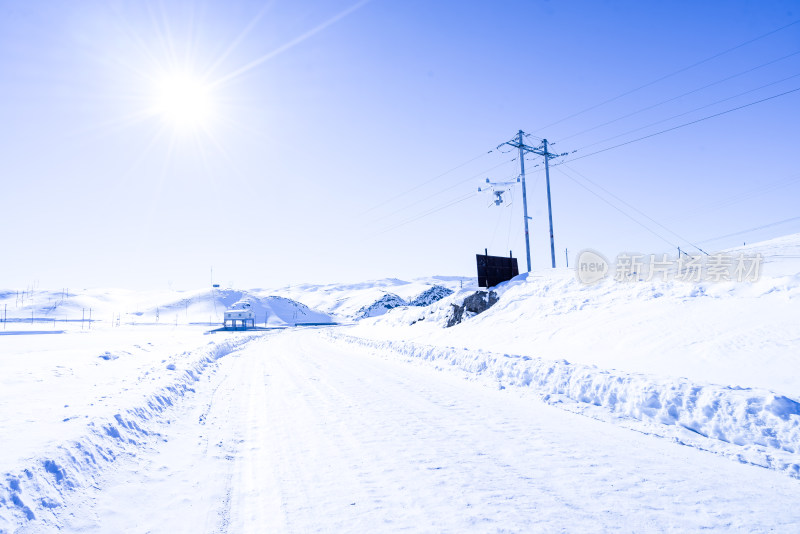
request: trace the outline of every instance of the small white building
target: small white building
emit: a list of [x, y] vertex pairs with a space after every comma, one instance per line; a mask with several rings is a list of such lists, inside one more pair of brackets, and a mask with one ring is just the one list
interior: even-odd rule
[[226, 310], [224, 313], [224, 328], [236, 330], [239, 329], [246, 329], [249, 327], [255, 327], [255, 317], [254, 312], [250, 309], [249, 304], [240, 308]]

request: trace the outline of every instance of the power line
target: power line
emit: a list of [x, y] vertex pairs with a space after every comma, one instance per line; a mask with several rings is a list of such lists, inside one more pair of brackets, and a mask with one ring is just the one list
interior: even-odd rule
[[800, 216], [780, 221], [741, 231], [701, 241], [701, 243], [704, 243], [716, 241], [735, 236], [741, 235], [755, 231], [764, 229], [795, 221], [800, 220]]
[[800, 91], [800, 86], [793, 89], [752, 102], [711, 115], [650, 134], [587, 154], [568, 160], [569, 162], [578, 160], [604, 152], [630, 144], [681, 128], [701, 122], [752, 106], [761, 103], [781, 97], [795, 92]]
[[423, 213], [417, 216], [408, 219], [387, 228], [368, 237], [373, 238], [406, 225], [433, 214], [442, 210], [460, 203], [474, 197], [476, 193], [471, 191], [470, 193], [458, 198], [457, 199]]
[[713, 60], [736, 50], [779, 32], [796, 24], [800, 23], [800, 18], [788, 24], [749, 40], [680, 69], [640, 86], [622, 93], [583, 110], [570, 115], [555, 122], [548, 124], [538, 130], [543, 130], [570, 119], [578, 116], [624, 97], [684, 72]]
[[563, 164], [557, 167], [558, 171], [578, 185], [586, 190], [613, 208], [618, 211], [638, 225], [642, 227], [674, 248], [678, 248], [678, 246], [666, 238], [638, 220], [594, 191], [571, 176], [562, 169]]
[[800, 174], [796, 173], [788, 177], [753, 188], [748, 191], [724, 200], [698, 207], [685, 213], [691, 214], [701, 210], [710, 211], [729, 206], [775, 190], [791, 185], [800, 181]]
[[[475, 192], [470, 192], [451, 201], [447, 201], [445, 204], [434, 207], [422, 213], [404, 220], [369, 236], [370, 237], [376, 237], [383, 234], [411, 223], [426, 217], [447, 208], [458, 204], [474, 197]], [[457, 183], [436, 194], [439, 194], [458, 186], [469, 180], [473, 180], [489, 171], [513, 162], [518, 158], [513, 158], [497, 165], [489, 169]], [[415, 203], [417, 204], [426, 199], [424, 199]]]
[[699, 251], [707, 255], [709, 254], [694, 243], [663, 225], [639, 209], [620, 198], [601, 185], [591, 180], [573, 168], [567, 165], [563, 165], [585, 180], [626, 206], [635, 211], [650, 221]]
[[504, 213], [502, 210], [498, 210], [497, 220], [492, 233], [492, 237], [490, 241], [490, 248], [494, 248], [494, 243], [497, 236], [497, 232], [499, 228], [504, 215]]
[[446, 192], [466, 182], [480, 177], [491, 171], [510, 163], [514, 162], [517, 158], [511, 158], [513, 159], [503, 161], [499, 164], [484, 170], [480, 172], [432, 194], [428, 195], [424, 198], [420, 199], [388, 213], [382, 215], [374, 219], [373, 222], [377, 222], [385, 219], [419, 204], [432, 197], [434, 197]]
[[746, 91], [737, 94], [693, 109], [686, 112], [680, 113], [651, 123], [604, 139], [584, 146], [574, 151], [576, 152], [621, 137], [675, 119], [713, 106], [766, 88], [789, 80], [800, 76], [800, 73], [769, 83], [753, 89]]
[[800, 50], [792, 53], [729, 76], [663, 101], [651, 105], [621, 116], [614, 119], [559, 139], [562, 141], [583, 134], [614, 123], [618, 121], [638, 114], [698, 92], [708, 88], [725, 82], [789, 58], [800, 54]]
[[360, 213], [360, 215], [364, 215], [397, 199], [423, 187], [437, 180], [442, 177], [447, 175], [493, 152], [495, 150], [489, 150], [462, 163], [436, 176], [388, 199], [373, 206], [365, 211]]

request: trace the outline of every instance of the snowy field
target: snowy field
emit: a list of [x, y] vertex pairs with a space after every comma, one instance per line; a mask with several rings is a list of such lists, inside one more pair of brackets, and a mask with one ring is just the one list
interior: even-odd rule
[[[9, 317], [0, 331], [0, 532], [535, 532], [672, 531], [797, 532], [800, 525], [800, 377], [800, 235], [746, 247], [745, 253], [761, 252], [767, 261], [760, 281], [752, 283], [612, 282], [583, 287], [567, 269], [523, 275], [497, 288], [498, 303], [450, 328], [444, 326], [454, 306], [476, 291], [473, 280], [450, 277], [267, 289], [140, 293], [118, 290], [0, 292], [0, 309]], [[261, 329], [249, 332], [214, 332], [226, 307], [247, 300]]]

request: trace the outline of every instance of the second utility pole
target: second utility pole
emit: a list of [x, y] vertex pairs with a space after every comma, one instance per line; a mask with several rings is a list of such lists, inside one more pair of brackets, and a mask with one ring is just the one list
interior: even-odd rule
[[519, 157], [521, 172], [521, 181], [523, 201], [524, 228], [526, 251], [527, 267], [527, 272], [531, 272], [531, 259], [529, 239], [529, 227], [528, 223], [529, 219], [527, 211], [527, 201], [525, 175], [524, 160], [524, 154], [523, 131], [519, 129], [518, 136]]

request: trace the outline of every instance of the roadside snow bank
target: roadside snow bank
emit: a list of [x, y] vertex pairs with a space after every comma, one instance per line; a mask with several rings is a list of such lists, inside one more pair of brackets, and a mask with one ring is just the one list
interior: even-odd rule
[[4, 473], [0, 493], [0, 534], [15, 531], [36, 520], [38, 527], [55, 530], [63, 528], [65, 519], [60, 513], [69, 498], [79, 498], [81, 490], [97, 484], [101, 476], [120, 459], [135, 457], [139, 450], [163, 438], [155, 429], [155, 420], [188, 393], [194, 391], [193, 385], [220, 358], [237, 350], [253, 337], [227, 339], [219, 343], [210, 342], [205, 348], [173, 356], [164, 368], [166, 373], [174, 373], [174, 380], [153, 392], [143, 392], [140, 403], [103, 418], [95, 418], [86, 424], [86, 432], [76, 439], [67, 441], [52, 449], [36, 453], [21, 464]]
[[[431, 362], [439, 368], [458, 368], [471, 376], [495, 383], [502, 389], [509, 387], [530, 388], [544, 401], [552, 404], [577, 403], [597, 408], [586, 414], [604, 419], [603, 414], [632, 419], [655, 425], [649, 426], [647, 431], [691, 441], [692, 434], [736, 447], [734, 454], [739, 460], [778, 469], [800, 479], [800, 402], [765, 389], [727, 387], [709, 384], [702, 384], [679, 378], [665, 378], [613, 370], [604, 370], [592, 365], [573, 364], [567, 361], [418, 344], [406, 342], [370, 340], [337, 333], [329, 333], [335, 339], [383, 352], [390, 351], [407, 358]], [[659, 431], [658, 427], [667, 426], [683, 430], [679, 433]], [[730, 456], [732, 449], [721, 450], [705, 441], [703, 447], [709, 447]]]

